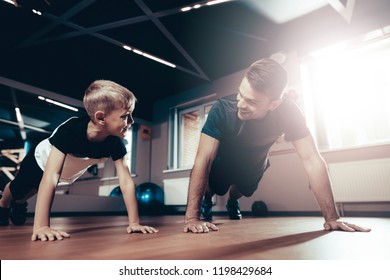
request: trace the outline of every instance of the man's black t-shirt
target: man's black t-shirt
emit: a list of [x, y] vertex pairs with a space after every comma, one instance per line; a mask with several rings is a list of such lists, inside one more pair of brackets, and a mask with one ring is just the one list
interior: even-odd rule
[[237, 95], [232, 95], [216, 100], [209, 114], [206, 122], [201, 132], [219, 140], [220, 143], [217, 155], [220, 161], [230, 167], [234, 168], [238, 171], [252, 169], [259, 170], [258, 168], [263, 166], [268, 154], [269, 149], [282, 134], [287, 141], [296, 141], [310, 134], [306, 124], [305, 119], [301, 111], [295, 103], [285, 99], [274, 111], [270, 111], [264, 118], [244, 121], [238, 118], [237, 99]]

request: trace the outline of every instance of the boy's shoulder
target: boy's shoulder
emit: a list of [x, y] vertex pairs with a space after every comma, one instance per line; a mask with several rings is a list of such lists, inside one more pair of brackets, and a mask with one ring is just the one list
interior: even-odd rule
[[[60, 141], [64, 141], [65, 137], [66, 138], [69, 139], [69, 137], [74, 138], [81, 133], [85, 133], [83, 132], [86, 131], [89, 120], [87, 118], [79, 117], [75, 116], [70, 118], [58, 125], [49, 138], [51, 139], [55, 138], [59, 140]], [[58, 139], [60, 138], [64, 138], [64, 139]]]
[[89, 122], [89, 118], [87, 117], [81, 117], [75, 116], [68, 119], [59, 125], [58, 127], [74, 129], [84, 129], [88, 123]]

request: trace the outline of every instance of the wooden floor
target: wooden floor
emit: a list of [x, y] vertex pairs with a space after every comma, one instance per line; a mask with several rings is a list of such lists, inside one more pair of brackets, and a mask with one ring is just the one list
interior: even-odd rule
[[224, 216], [216, 217], [215, 222], [221, 229], [217, 232], [212, 232], [208, 234], [188, 234], [182, 232], [183, 216], [142, 217], [142, 223], [158, 228], [160, 232], [152, 235], [144, 234], [126, 234], [126, 216], [106, 216], [98, 217], [56, 217], [51, 220], [52, 226], [69, 232], [73, 236], [62, 241], [48, 242], [31, 242], [32, 217], [28, 219], [28, 223], [24, 226], [9, 226], [0, 228], [0, 260], [30, 260], [34, 259], [47, 260], [53, 259], [58, 260], [128, 260], [132, 259], [143, 260], [184, 260], [235, 259], [246, 260], [250, 259], [277, 260], [377, 260], [390, 259], [390, 218], [344, 218], [349, 222], [372, 228], [370, 233], [325, 232], [322, 228], [323, 219], [319, 217], [273, 217], [263, 218], [245, 217], [240, 221], [231, 221]]

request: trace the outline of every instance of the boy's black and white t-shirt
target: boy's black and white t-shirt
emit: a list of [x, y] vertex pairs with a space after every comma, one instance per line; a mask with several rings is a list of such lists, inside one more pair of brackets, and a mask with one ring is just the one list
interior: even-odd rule
[[120, 138], [116, 136], [108, 136], [103, 142], [93, 142], [87, 139], [87, 127], [90, 120], [89, 118], [83, 118], [73, 117], [58, 126], [49, 138], [44, 140], [38, 144], [35, 150], [35, 158], [39, 166], [43, 171], [52, 147], [54, 146], [66, 155], [65, 161], [61, 175], [60, 182], [72, 183], [78, 178], [92, 165], [100, 163], [110, 158], [114, 161], [119, 159], [126, 155], [127, 152], [124, 144]]

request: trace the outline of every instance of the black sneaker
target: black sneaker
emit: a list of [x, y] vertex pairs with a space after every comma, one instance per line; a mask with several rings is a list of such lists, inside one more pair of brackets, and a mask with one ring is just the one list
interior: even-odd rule
[[226, 208], [228, 212], [229, 218], [232, 220], [238, 220], [242, 219], [242, 215], [240, 211], [239, 204], [238, 200], [230, 201], [229, 199], [226, 204]]
[[11, 221], [14, 225], [21, 225], [25, 224], [26, 220], [27, 212], [27, 202], [21, 203], [17, 203], [13, 201], [11, 203], [10, 219]]
[[201, 204], [201, 219], [203, 220], [207, 220], [211, 221], [212, 219], [212, 208], [213, 204], [211, 200], [208, 200], [204, 199]]
[[5, 226], [9, 225], [10, 208], [4, 208], [0, 207], [0, 226]]

